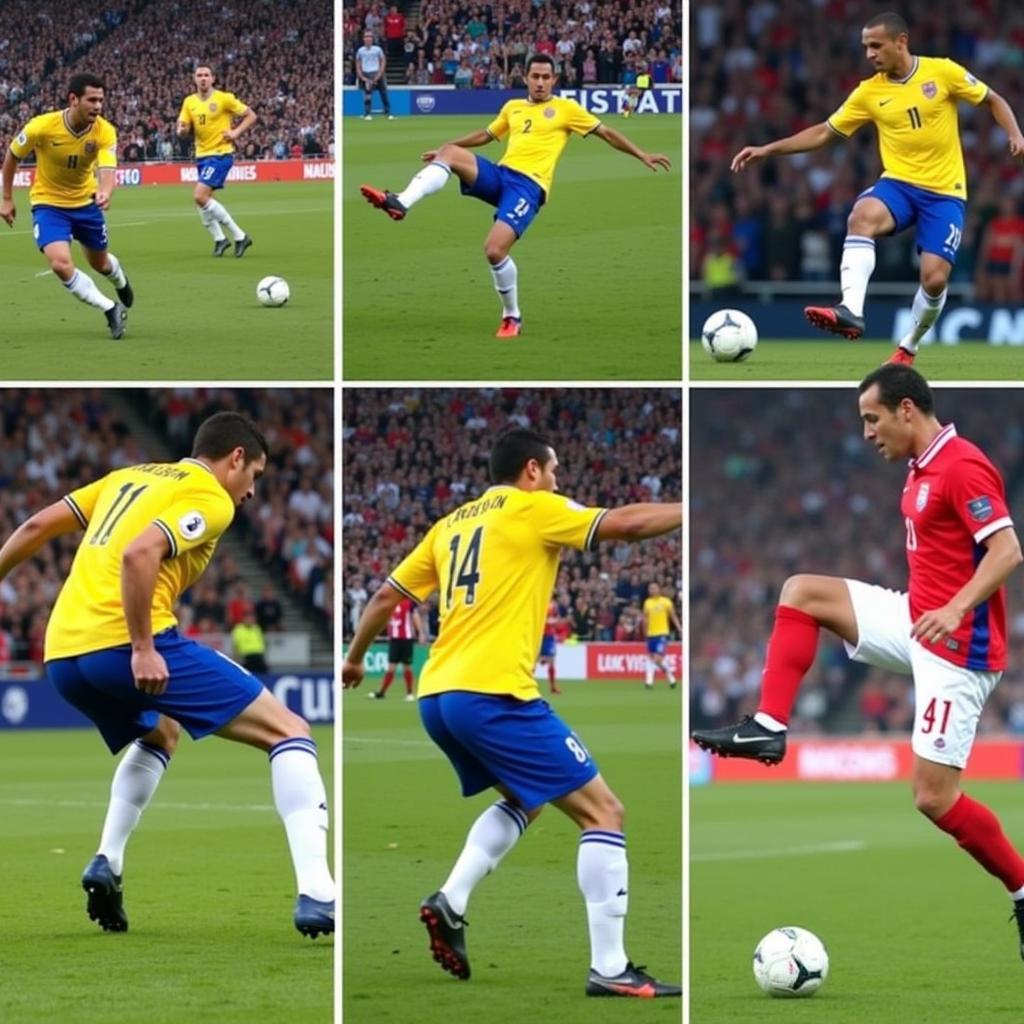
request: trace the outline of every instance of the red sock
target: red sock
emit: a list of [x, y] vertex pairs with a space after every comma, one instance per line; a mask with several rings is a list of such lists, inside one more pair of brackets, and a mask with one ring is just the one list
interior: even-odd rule
[[962, 793], [951, 809], [935, 822], [936, 826], [954, 837], [960, 847], [968, 853], [987, 871], [999, 879], [1009, 892], [1014, 892], [1024, 886], [1024, 860], [1008, 840], [996, 815], [986, 806]]
[[819, 629], [817, 621], [805, 612], [791, 606], [781, 605], [776, 608], [775, 624], [769, 641], [763, 673], [759, 711], [767, 714], [783, 724], [787, 724], [802, 679], [815, 660]]
[[555, 667], [553, 663], [549, 663], [548, 668], [548, 674], [549, 684], [554, 687], [555, 684]]
[[413, 674], [410, 667], [406, 666], [403, 671], [407, 694], [413, 694], [414, 681]]
[[384, 695], [394, 679], [394, 671], [388, 671], [384, 677], [381, 685], [380, 694]]

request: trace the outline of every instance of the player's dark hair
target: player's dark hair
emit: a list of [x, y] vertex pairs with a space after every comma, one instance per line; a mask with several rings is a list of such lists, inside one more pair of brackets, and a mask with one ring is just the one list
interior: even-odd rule
[[193, 74], [197, 73], [201, 68], [205, 68], [211, 72], [211, 76], [215, 76], [215, 71], [211, 63], [205, 62], [199, 62], [194, 66]]
[[512, 483], [517, 480], [528, 462], [533, 459], [543, 466], [550, 458], [553, 448], [549, 440], [536, 432], [525, 428], [512, 428], [501, 434], [495, 441], [490, 454], [489, 471], [492, 484]]
[[903, 399], [910, 399], [922, 413], [933, 414], [934, 404], [932, 392], [925, 378], [910, 366], [886, 363], [874, 370], [863, 379], [858, 388], [858, 395], [862, 395], [873, 386], [877, 385], [880, 403], [891, 411], [896, 411]]
[[550, 54], [544, 53], [536, 53], [528, 57], [526, 65], [526, 73], [528, 74], [531, 66], [536, 63], [544, 63], [549, 65], [553, 75], [557, 75], [557, 66], [555, 60]]
[[872, 17], [865, 23], [864, 28], [883, 27], [888, 35], [895, 40], [900, 34], [909, 34], [909, 27], [907, 22], [899, 13], [891, 12], [883, 12]]
[[239, 447], [244, 448], [246, 464], [270, 453], [266, 439], [251, 420], [243, 414], [230, 411], [224, 411], [212, 415], [200, 424], [195, 436], [192, 457], [205, 457], [216, 461], [226, 456]]
[[68, 94], [80, 98], [84, 95], [86, 88], [91, 87], [105, 90], [105, 85], [102, 79], [95, 75], [90, 73], [83, 72], [74, 74], [69, 81], [67, 90]]

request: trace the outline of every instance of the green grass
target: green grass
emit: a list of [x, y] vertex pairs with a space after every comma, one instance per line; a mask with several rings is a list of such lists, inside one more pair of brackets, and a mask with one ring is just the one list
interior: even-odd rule
[[[346, 379], [538, 380], [679, 379], [681, 375], [681, 175], [679, 164], [681, 117], [651, 116], [613, 123], [642, 148], [669, 154], [675, 165], [671, 173], [652, 174], [637, 161], [596, 139], [571, 139], [556, 172], [551, 198], [512, 252], [519, 270], [519, 296], [526, 330], [515, 343], [495, 340], [501, 309], [482, 250], [494, 210], [478, 200], [460, 196], [456, 181], [419, 203], [404, 222], [393, 223], [363, 200], [357, 189], [362, 182], [400, 191], [420, 165], [420, 153], [482, 126], [486, 119], [475, 117], [411, 117], [392, 122], [348, 120], [345, 131], [343, 193], [343, 360]], [[499, 160], [505, 147], [494, 143], [479, 151], [490, 160]]]
[[[629, 1020], [679, 1022], [682, 1008], [676, 999], [623, 1007], [618, 1000], [585, 1001], [582, 992], [589, 960], [585, 913], [575, 876], [578, 830], [560, 812], [548, 807], [494, 874], [479, 885], [468, 908], [468, 946], [473, 975], [468, 982], [457, 981], [433, 963], [417, 913], [419, 901], [444, 882], [474, 818], [496, 797], [492, 792], [464, 801], [451, 767], [423, 731], [415, 705], [403, 703], [394, 688], [384, 703], [366, 700], [371, 681], [344, 695], [344, 883], [343, 1018], [347, 1024], [443, 1024], [458, 1021], [516, 1024], [524, 1020], [605, 1022]], [[625, 805], [631, 878], [627, 950], [664, 980], [679, 981], [681, 933], [680, 790], [680, 691], [644, 692], [639, 683], [566, 682], [555, 706], [591, 749], [606, 779]]]
[[[17, 218], [14, 231], [0, 224], [0, 273], [5, 295], [2, 335], [4, 380], [319, 380], [333, 377], [332, 184], [299, 182], [228, 187], [220, 196], [238, 224], [254, 238], [254, 246], [238, 261], [229, 253], [217, 261], [211, 257], [212, 239], [199, 220], [188, 185], [117, 189], [107, 218], [110, 245], [129, 275], [136, 296], [123, 341], [111, 341], [102, 313], [67, 295], [34, 245], [27, 189], [16, 190]], [[289, 304], [270, 310], [257, 304], [256, 283], [269, 274], [285, 277], [292, 289]], [[71, 255], [80, 269], [88, 269], [106, 295], [114, 296], [110, 283], [89, 268], [76, 242]]]
[[[704, 352], [699, 340], [690, 342], [690, 379], [695, 381], [712, 380], [835, 380], [855, 383], [891, 356], [893, 344], [887, 341], [863, 341], [851, 342], [839, 339], [817, 342], [762, 339], [754, 353], [743, 363], [716, 363]], [[956, 346], [933, 345], [922, 349], [913, 365], [931, 380], [1024, 380], [1024, 357], [1019, 347], [990, 345], [979, 342], [964, 342]]]
[[[1015, 926], [1006, 922], [1011, 910], [1000, 885], [913, 809], [908, 784], [807, 784], [717, 785], [693, 790], [691, 810], [691, 1020], [740, 1024], [827, 1020], [831, 1024], [927, 1024], [1012, 1022], [1020, 1020], [1020, 964]], [[758, 940], [773, 927], [790, 924], [808, 927], [825, 941], [831, 958], [830, 976], [819, 993], [807, 1001], [772, 1000], [759, 991], [751, 974], [751, 955]], [[1011, 837], [1024, 837], [1024, 812], [1018, 783], [967, 784], [968, 792], [993, 806]]]
[[[106, 1024], [113, 1021], [158, 1024], [214, 1020], [227, 1024], [288, 1019], [328, 1024], [332, 1019], [333, 941], [304, 939], [293, 928], [294, 877], [282, 826], [273, 806], [267, 760], [260, 752], [212, 737], [194, 745], [186, 738], [128, 847], [125, 876], [125, 907], [130, 920], [128, 933], [106, 934], [86, 918], [80, 872], [96, 849], [115, 763], [93, 731], [3, 732], [3, 772], [0, 778], [5, 886], [0, 964], [0, 1021]], [[331, 732], [317, 731], [323, 773], [329, 776]]]

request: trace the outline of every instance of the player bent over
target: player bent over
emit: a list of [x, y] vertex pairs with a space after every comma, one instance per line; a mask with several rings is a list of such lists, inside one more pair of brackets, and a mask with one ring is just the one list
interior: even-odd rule
[[1008, 103], [958, 64], [948, 59], [916, 56], [908, 52], [909, 28], [901, 16], [886, 12], [869, 19], [862, 32], [862, 48], [878, 73], [860, 83], [828, 120], [764, 146], [746, 146], [731, 161], [734, 173], [767, 156], [808, 152], [846, 138], [871, 121], [877, 126], [883, 175], [877, 183], [860, 194], [849, 216], [840, 269], [842, 299], [835, 307], [808, 306], [804, 312], [813, 326], [854, 340], [862, 336], [865, 326], [863, 311], [868, 282], [875, 266], [875, 239], [916, 226], [917, 249], [921, 257], [920, 285], [912, 304], [913, 326], [901, 340], [890, 361], [912, 364], [923, 336], [937, 319], [946, 301], [948, 281], [960, 246], [965, 219], [967, 184], [957, 119], [957, 102], [962, 99], [976, 106], [986, 104], [993, 119], [1008, 134], [1010, 155], [1024, 157], [1024, 137]]
[[901, 593], [859, 581], [814, 575], [794, 575], [783, 586], [766, 658], [758, 713], [727, 729], [693, 731], [696, 744], [717, 754], [778, 763], [785, 755], [787, 725], [801, 680], [814, 662], [820, 628], [825, 627], [842, 639], [851, 658], [885, 670], [912, 675], [914, 687], [913, 790], [916, 807], [1005, 885], [1013, 900], [1024, 959], [1024, 860], [1007, 838], [992, 810], [960, 791], [960, 777], [968, 759], [983, 706], [1006, 668], [1006, 581], [1023, 559], [1007, 505], [1003, 479], [983, 452], [936, 418], [932, 394], [925, 380], [910, 367], [888, 364], [873, 372], [859, 386], [859, 405], [865, 436], [888, 461], [911, 460], [901, 505], [906, 531], [909, 592]]
[[[107, 227], [102, 213], [107, 210], [116, 184], [117, 140], [115, 127], [101, 116], [105, 95], [104, 82], [94, 74], [73, 74], [68, 85], [68, 108], [33, 117], [13, 140], [3, 162], [0, 217], [12, 228], [17, 214], [12, 191], [18, 162], [35, 151], [37, 172], [29, 193], [35, 242], [66, 289], [79, 300], [102, 311], [112, 338], [119, 340], [125, 335], [127, 310], [134, 302], [133, 290], [117, 257], [108, 250]], [[71, 241], [77, 239], [89, 264], [113, 283], [119, 302], [104, 296], [89, 275], [75, 268], [71, 255]]]
[[[554, 59], [543, 52], [529, 57], [526, 74], [528, 98], [508, 101], [487, 128], [478, 130], [421, 155], [426, 165], [412, 179], [404, 191], [395, 193], [364, 184], [360, 190], [366, 200], [395, 220], [402, 220], [414, 203], [442, 189], [453, 173], [459, 178], [461, 193], [479, 199], [496, 208], [494, 223], [485, 240], [484, 253], [490, 267], [494, 287], [502, 303], [502, 322], [495, 336], [503, 339], [520, 335], [523, 321], [518, 299], [518, 270], [509, 252], [530, 225], [550, 194], [555, 167], [571, 135], [596, 135], [613, 148], [635, 157], [653, 171], [672, 168], [669, 158], [662, 154], [649, 154], [600, 121], [574, 101], [552, 95], [557, 78]], [[506, 153], [497, 164], [468, 150], [508, 137]]]
[[346, 655], [342, 676], [345, 687], [360, 685], [366, 651], [402, 597], [422, 603], [433, 591], [440, 591], [441, 625], [420, 679], [418, 706], [425, 730], [450, 760], [466, 797], [494, 787], [500, 796], [472, 825], [463, 850], [443, 886], [421, 903], [420, 916], [428, 931], [434, 959], [457, 978], [469, 979], [470, 967], [465, 945], [465, 910], [474, 887], [502, 861], [548, 802], [570, 817], [580, 829], [576, 878], [586, 903], [592, 960], [585, 989], [589, 996], [680, 997], [681, 989], [652, 978], [628, 959], [623, 944], [629, 885], [622, 807], [581, 740], [541, 698], [532, 670], [563, 545], [586, 551], [605, 539], [634, 541], [679, 530], [682, 518], [681, 504], [636, 504], [614, 509], [585, 508], [555, 493], [558, 458], [547, 440], [530, 430], [512, 429], [495, 440], [490, 459], [491, 489], [437, 522], [368, 602]]
[[112, 753], [129, 747], [116, 770], [98, 852], [82, 874], [89, 916], [108, 931], [125, 931], [129, 925], [123, 906], [123, 862], [125, 846], [170, 762], [182, 725], [194, 739], [214, 733], [268, 752], [274, 801], [287, 833], [299, 891], [294, 913], [295, 928], [310, 937], [334, 932], [334, 885], [327, 862], [327, 803], [308, 724], [284, 706], [253, 675], [224, 656], [178, 634], [172, 606], [210, 563], [218, 539], [231, 523], [237, 508], [253, 497], [255, 483], [266, 465], [267, 444], [253, 424], [235, 412], [211, 416], [197, 430], [192, 457], [165, 464], [150, 463], [116, 470], [34, 514], [0, 547], [0, 579], [55, 537], [81, 530], [85, 533], [47, 624], [44, 658], [47, 675], [62, 697], [93, 721]]

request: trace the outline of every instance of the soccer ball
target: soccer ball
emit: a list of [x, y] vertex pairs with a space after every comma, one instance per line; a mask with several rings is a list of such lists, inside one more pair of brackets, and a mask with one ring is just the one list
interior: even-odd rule
[[257, 298], [262, 305], [269, 307], [281, 307], [288, 301], [290, 294], [289, 286], [283, 278], [275, 276], [267, 276], [260, 280], [257, 286]]
[[753, 971], [755, 979], [762, 990], [773, 996], [788, 997], [803, 997], [812, 995], [819, 989], [828, 975], [829, 959], [825, 946], [814, 934], [804, 928], [787, 926], [773, 930], [759, 942], [753, 956]]
[[737, 362], [747, 359], [755, 349], [758, 341], [757, 329], [751, 318], [741, 311], [733, 309], [725, 309], [717, 311], [707, 318], [703, 326], [701, 336], [704, 349], [717, 362]]

